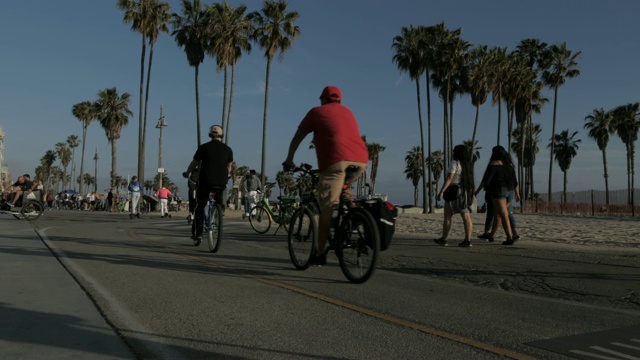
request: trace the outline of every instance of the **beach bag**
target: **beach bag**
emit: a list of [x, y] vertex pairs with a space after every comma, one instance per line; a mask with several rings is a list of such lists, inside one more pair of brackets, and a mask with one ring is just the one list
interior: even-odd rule
[[450, 184], [445, 190], [443, 194], [443, 199], [446, 201], [453, 201], [457, 199], [461, 194], [461, 187], [457, 184]]
[[398, 210], [392, 203], [378, 199], [373, 199], [363, 202], [363, 207], [372, 215], [378, 226], [380, 238], [380, 250], [384, 251], [388, 249], [391, 243], [392, 238], [395, 231], [395, 226]]

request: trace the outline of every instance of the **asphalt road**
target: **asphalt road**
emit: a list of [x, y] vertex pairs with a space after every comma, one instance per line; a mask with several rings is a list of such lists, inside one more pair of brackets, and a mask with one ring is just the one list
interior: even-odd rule
[[[472, 248], [438, 247], [429, 240], [438, 234], [397, 234], [390, 250], [383, 252], [378, 270], [366, 284], [350, 284], [341, 273], [336, 257], [330, 254], [327, 266], [296, 271], [288, 258], [285, 231], [257, 235], [237, 213], [229, 210], [225, 216], [224, 239], [219, 253], [211, 254], [205, 243], [196, 248], [189, 238], [190, 229], [183, 216], [164, 219], [153, 213], [133, 220], [122, 214], [51, 210], [30, 225], [62, 267], [83, 291], [72, 298], [91, 301], [116, 336], [131, 352], [131, 358], [150, 359], [228, 358], [233, 359], [496, 359], [500, 358], [539, 359], [597, 358], [640, 358], [640, 248], [578, 247], [527, 243], [526, 239], [509, 248], [495, 243], [475, 243]], [[31, 280], [51, 292], [51, 279], [38, 277]], [[0, 278], [0, 290], [11, 289], [11, 283]], [[16, 219], [0, 219], [0, 237], [4, 225]], [[2, 245], [2, 262], [11, 253]], [[120, 352], [111, 358], [122, 358]]]

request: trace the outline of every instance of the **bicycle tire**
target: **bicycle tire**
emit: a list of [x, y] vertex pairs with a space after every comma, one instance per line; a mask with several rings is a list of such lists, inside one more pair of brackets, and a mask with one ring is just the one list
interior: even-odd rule
[[380, 238], [377, 225], [371, 214], [363, 208], [352, 208], [345, 216], [339, 227], [340, 235], [339, 241], [335, 241], [336, 251], [342, 271], [345, 276], [350, 282], [358, 284], [366, 282], [373, 274], [377, 265], [378, 257], [380, 250]]
[[42, 214], [44, 210], [43, 206], [40, 202], [36, 201], [26, 201], [22, 206], [20, 212], [21, 216], [25, 219], [30, 221], [33, 220], [37, 220]]
[[223, 223], [222, 208], [220, 204], [215, 204], [210, 218], [211, 222], [208, 231], [208, 243], [210, 252], [215, 253], [219, 250], [221, 244], [223, 229]]
[[306, 206], [300, 208], [293, 213], [288, 231], [288, 248], [291, 261], [295, 268], [299, 270], [304, 270], [308, 268], [310, 264], [310, 259], [316, 247], [317, 235], [317, 223], [314, 214]]
[[254, 231], [258, 233], [263, 234], [267, 232], [271, 227], [272, 220], [270, 215], [267, 209], [262, 205], [258, 205], [253, 207], [249, 213], [250, 214], [249, 219], [250, 224]]

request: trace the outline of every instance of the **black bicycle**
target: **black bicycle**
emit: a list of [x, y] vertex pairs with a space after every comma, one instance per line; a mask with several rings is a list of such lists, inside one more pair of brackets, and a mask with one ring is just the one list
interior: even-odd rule
[[[380, 237], [377, 224], [371, 213], [361, 206], [362, 201], [351, 199], [347, 192], [350, 184], [345, 181], [335, 216], [332, 222], [327, 251], [334, 250], [338, 258], [341, 269], [346, 278], [353, 283], [364, 283], [371, 277], [375, 270], [380, 249]], [[289, 229], [288, 244], [289, 252], [292, 263], [298, 270], [304, 270], [309, 267], [311, 258], [317, 248], [317, 228], [319, 213], [314, 191], [311, 196], [307, 196], [298, 210], [293, 214]], [[291, 171], [306, 174], [312, 174], [309, 164], [303, 164], [297, 167]], [[359, 170], [355, 165], [346, 169], [347, 174], [346, 179], [350, 179], [353, 174]], [[317, 176], [313, 176], [315, 186], [317, 182]]]

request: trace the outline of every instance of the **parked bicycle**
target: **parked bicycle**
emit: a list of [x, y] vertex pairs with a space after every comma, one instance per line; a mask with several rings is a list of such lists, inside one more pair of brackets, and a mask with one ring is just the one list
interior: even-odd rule
[[[353, 200], [346, 194], [350, 184], [345, 182], [331, 227], [327, 251], [333, 250], [337, 255], [342, 272], [348, 280], [354, 283], [363, 283], [371, 277], [375, 270], [380, 249], [380, 237], [377, 222], [369, 212], [360, 205], [365, 200]], [[293, 214], [289, 229], [288, 246], [290, 257], [293, 264], [298, 270], [304, 270], [309, 267], [312, 254], [316, 251], [318, 215], [316, 208], [317, 199], [313, 196], [304, 201], [299, 209]], [[296, 172], [308, 173], [312, 171], [305, 164], [292, 170]], [[359, 170], [356, 166], [347, 167], [347, 179], [355, 172]]]
[[[224, 187], [214, 186], [210, 192], [207, 205], [204, 208], [204, 213], [203, 234], [206, 233], [209, 249], [213, 254], [219, 250], [221, 243], [223, 231], [222, 229], [223, 225], [223, 212], [222, 205], [215, 201], [215, 197], [218, 192], [224, 191]], [[196, 237], [195, 236], [193, 241], [195, 246], [199, 246], [202, 240]], [[195, 234], [195, 222], [192, 222], [192, 234]]]
[[277, 196], [278, 202], [274, 208], [271, 207], [268, 196], [268, 191], [276, 185], [276, 183], [267, 183], [264, 187], [263, 191], [257, 190], [261, 197], [257, 205], [252, 208], [249, 213], [249, 221], [252, 228], [258, 233], [263, 234], [267, 232], [271, 227], [272, 222], [279, 224], [274, 234], [275, 236], [279, 229], [284, 228], [287, 232], [291, 217], [299, 200], [298, 196]]

